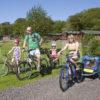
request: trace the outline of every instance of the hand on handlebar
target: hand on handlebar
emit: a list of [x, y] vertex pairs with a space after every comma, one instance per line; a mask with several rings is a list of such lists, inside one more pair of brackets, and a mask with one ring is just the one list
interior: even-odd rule
[[58, 52], [58, 56], [59, 56], [64, 53], [61, 52]]
[[22, 52], [25, 52], [25, 48], [22, 48]]

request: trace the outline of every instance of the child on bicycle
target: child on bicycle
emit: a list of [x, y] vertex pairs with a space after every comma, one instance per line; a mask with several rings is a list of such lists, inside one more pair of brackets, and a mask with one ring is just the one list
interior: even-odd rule
[[[79, 42], [76, 41], [74, 36], [73, 35], [69, 35], [68, 37], [68, 41], [64, 47], [58, 52], [58, 56], [60, 56], [61, 53], [67, 49], [69, 52], [69, 58], [72, 63], [76, 66], [77, 66], [77, 60], [78, 60], [80, 56], [79, 49]], [[77, 69], [79, 69], [78, 66]]]
[[17, 66], [21, 56], [21, 52], [19, 44], [19, 39], [17, 38], [15, 39], [14, 40], [14, 46], [12, 48], [8, 53], [9, 55], [12, 51], [13, 54], [11, 62], [12, 64], [15, 60], [16, 65], [17, 63]]
[[51, 51], [50, 57], [55, 61], [59, 60], [58, 59], [57, 52], [56, 43], [52, 43], [50, 51]]

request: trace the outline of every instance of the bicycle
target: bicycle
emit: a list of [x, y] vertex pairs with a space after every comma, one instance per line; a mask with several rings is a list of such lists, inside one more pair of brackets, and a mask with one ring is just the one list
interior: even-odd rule
[[[45, 49], [45, 54], [46, 52], [47, 56], [49, 59], [50, 67], [51, 65], [52, 69], [57, 68], [55, 67], [60, 65], [60, 63], [59, 59], [55, 60], [57, 58], [52, 57], [51, 55], [51, 51], [47, 49]], [[59, 51], [58, 49], [57, 51]]]
[[62, 65], [62, 67], [60, 71], [59, 78], [59, 84], [62, 91], [66, 91], [70, 86], [72, 83], [73, 82], [78, 82], [78, 83], [82, 82], [83, 78], [81, 73], [82, 73], [81, 69], [77, 70], [76, 69], [75, 63], [74, 65], [70, 60], [70, 56], [67, 56], [66, 59], [66, 64], [64, 65]]
[[[21, 61], [18, 66], [19, 70], [18, 70], [17, 74], [16, 74], [18, 79], [21, 80], [28, 78], [29, 79], [30, 78], [32, 74], [32, 70], [35, 69], [36, 69], [37, 63], [37, 58], [36, 57], [29, 54], [29, 50], [25, 50], [24, 52], [27, 52], [27, 56], [25, 60]], [[48, 67], [48, 63], [46, 58], [40, 58], [40, 67], [41, 65], [40, 70], [40, 74], [44, 75], [45, 74], [41, 71], [45, 68]]]
[[9, 73], [12, 72], [16, 74], [17, 70], [17, 66], [18, 68], [16, 61], [14, 60], [15, 61], [11, 63], [11, 59], [7, 56], [9, 55], [4, 55], [3, 61], [1, 62], [0, 71], [0, 76], [5, 76]]

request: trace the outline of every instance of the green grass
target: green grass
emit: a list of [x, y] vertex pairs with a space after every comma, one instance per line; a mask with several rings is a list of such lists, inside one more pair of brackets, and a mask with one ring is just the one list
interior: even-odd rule
[[10, 74], [4, 77], [1, 77], [0, 80], [0, 90], [3, 90], [9, 88], [16, 87], [20, 87], [26, 84], [28, 84], [36, 81], [44, 78], [53, 76], [57, 76], [59, 72], [59, 69], [56, 69], [52, 71], [52, 74], [49, 74], [42, 77], [41, 75], [38, 76], [34, 78], [30, 79], [22, 80], [23, 81], [18, 80], [14, 74]]
[[[41, 79], [48, 77], [55, 76], [59, 75], [59, 69], [54, 69], [52, 72], [52, 74], [46, 75], [42, 77], [41, 75], [38, 76], [34, 78], [20, 81], [20, 80], [17, 79], [16, 75], [12, 74], [8, 74], [7, 76], [1, 77], [0, 78], [0, 90], [3, 90], [8, 88], [17, 87], [24, 86], [22, 85], [28, 84]], [[7, 43], [0, 44], [0, 55], [1, 59], [0, 57], [0, 62], [2, 62], [2, 58], [5, 57], [3, 55], [8, 53], [8, 52], [11, 48], [13, 44], [11, 43], [13, 42], [5, 42]], [[41, 46], [44, 48], [50, 48], [51, 46], [51, 42], [49, 42], [51, 41], [47, 42]], [[62, 45], [60, 41], [57, 42], [57, 47], [62, 48]], [[26, 54], [24, 52], [22, 55], [22, 59], [25, 58]], [[63, 57], [64, 55], [59, 59], [61, 59], [61, 63], [63, 63], [64, 59]], [[21, 42], [21, 46], [22, 48], [22, 44]]]

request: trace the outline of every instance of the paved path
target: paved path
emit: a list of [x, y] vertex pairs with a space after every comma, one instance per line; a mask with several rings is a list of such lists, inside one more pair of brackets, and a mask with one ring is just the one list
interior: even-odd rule
[[4, 91], [1, 91], [0, 94], [0, 100], [100, 100], [100, 80], [98, 79], [93, 80], [87, 79], [83, 82], [78, 84], [78, 83], [75, 84], [71, 87], [65, 92], [62, 92], [59, 87], [59, 84], [58, 77], [53, 77], [49, 78], [43, 79], [34, 83], [28, 84], [22, 87], [9, 89]]

